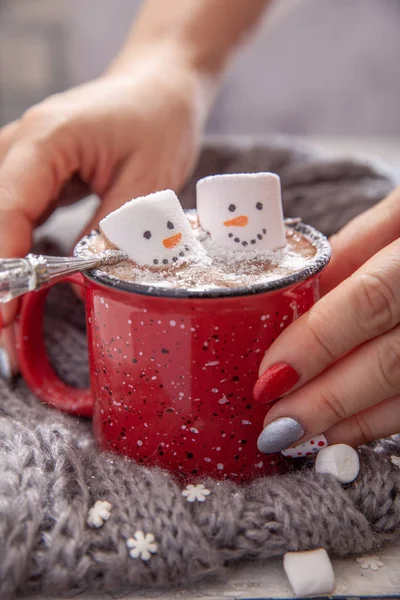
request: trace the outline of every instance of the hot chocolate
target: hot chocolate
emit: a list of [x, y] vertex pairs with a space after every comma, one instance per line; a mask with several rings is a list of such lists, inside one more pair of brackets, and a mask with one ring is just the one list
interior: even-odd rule
[[[116, 265], [102, 268], [102, 271], [112, 278], [127, 282], [132, 282], [146, 286], [182, 289], [193, 291], [204, 291], [225, 288], [231, 289], [256, 286], [279, 280], [307, 268], [313, 261], [316, 251], [312, 241], [298, 231], [290, 220], [285, 223], [286, 244], [284, 247], [270, 251], [230, 251], [211, 242], [210, 236], [200, 228], [195, 211], [188, 211], [187, 217], [197, 240], [203, 246], [205, 253], [189, 263], [183, 263], [176, 267], [172, 266], [164, 269], [154, 269], [144, 266], [139, 266], [129, 259]], [[100, 234], [94, 232], [86, 242], [78, 247], [78, 253], [92, 254], [106, 250], [106, 242]]]

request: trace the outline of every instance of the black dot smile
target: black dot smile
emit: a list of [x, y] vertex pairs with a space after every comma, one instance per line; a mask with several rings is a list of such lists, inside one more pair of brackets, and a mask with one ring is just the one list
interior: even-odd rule
[[[263, 238], [263, 234], [266, 235], [268, 229], [264, 228], [262, 230], [262, 235], [261, 233], [260, 233], [255, 236], [257, 237], [250, 240], [242, 240], [238, 237], [235, 237], [233, 241], [238, 244], [240, 243], [244, 247], [248, 246], [250, 244], [254, 246], [257, 242], [259, 240], [260, 242]], [[233, 238], [233, 234], [232, 233], [228, 233], [228, 238]]]
[[[190, 251], [190, 246], [186, 244], [184, 246], [184, 250], [181, 249], [179, 252], [179, 256], [173, 255], [170, 260], [165, 258], [161, 261], [163, 265], [167, 265], [171, 262], [172, 263], [177, 263], [179, 259], [179, 257], [182, 258]], [[153, 259], [153, 263], [154, 265], [158, 265], [160, 264], [160, 260], [156, 259]]]
[[[163, 265], [168, 265], [170, 262], [175, 263], [179, 260], [178, 256], [174, 255], [169, 259], [165, 258], [163, 259], [153, 259], [153, 265], [158, 266], [161, 260]], [[179, 257], [184, 257], [186, 253], [190, 252], [190, 246], [186, 244], [184, 246], [184, 250], [180, 249], [179, 253]], [[146, 230], [143, 234], [143, 237], [148, 240], [153, 236], [150, 230]], [[166, 226], [169, 230], [172, 230], [176, 227], [172, 221], [167, 221]]]
[[[232, 232], [228, 233], [228, 238], [233, 238], [233, 241], [238, 244], [240, 243], [244, 247], [248, 246], [249, 244], [254, 245], [257, 243], [257, 240], [263, 240], [263, 235], [267, 235], [267, 229], [263, 228], [261, 233], [257, 234], [254, 239], [248, 240], [242, 240], [238, 237], [234, 237], [234, 235]], [[261, 212], [263, 210], [264, 206], [262, 202], [257, 202], [254, 207]], [[237, 207], [235, 204], [232, 203], [228, 206], [228, 210], [232, 213], [236, 211]]]

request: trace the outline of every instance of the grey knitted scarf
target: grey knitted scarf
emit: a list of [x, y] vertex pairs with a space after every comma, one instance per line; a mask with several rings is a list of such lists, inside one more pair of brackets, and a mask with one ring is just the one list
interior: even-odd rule
[[[189, 502], [182, 494], [182, 483], [163, 471], [144, 468], [125, 458], [100, 452], [94, 447], [89, 422], [61, 414], [39, 402], [18, 378], [12, 385], [0, 383], [0, 598], [8, 598], [34, 590], [41, 593], [70, 592], [88, 589], [114, 593], [143, 586], [150, 587], [189, 584], [211, 577], [224, 577], [224, 566], [248, 559], [264, 560], [293, 551], [324, 547], [332, 555], [342, 556], [370, 551], [383, 543], [398, 539], [400, 532], [400, 469], [387, 457], [400, 454], [400, 444], [395, 437], [360, 451], [361, 472], [354, 484], [343, 486], [329, 476], [317, 475], [308, 463], [293, 468], [287, 475], [262, 478], [248, 485], [200, 480], [210, 492], [204, 502]], [[194, 182], [199, 177], [210, 173], [267, 170], [278, 171], [282, 180], [286, 216], [299, 216], [327, 233], [331, 233], [356, 214], [378, 201], [393, 185], [388, 176], [373, 165], [350, 160], [328, 161], [308, 151], [274, 142], [262, 147], [212, 147], [203, 152], [197, 170], [183, 195], [187, 207], [193, 203]], [[66, 286], [57, 286], [50, 299], [46, 319], [47, 344], [54, 363], [60, 374], [72, 384], [83, 386], [88, 382], [83, 308]], [[159, 549], [147, 561], [131, 557], [126, 542], [138, 531], [153, 534]], [[88, 511], [98, 499], [107, 501], [112, 505], [110, 518], [99, 529], [87, 526]]]

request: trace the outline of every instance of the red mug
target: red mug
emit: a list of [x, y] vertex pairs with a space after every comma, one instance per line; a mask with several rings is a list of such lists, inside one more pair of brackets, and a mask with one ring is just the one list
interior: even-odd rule
[[267, 408], [253, 401], [252, 392], [264, 352], [289, 324], [313, 305], [319, 297], [319, 275], [329, 260], [331, 251], [327, 238], [308, 225], [294, 224], [293, 228], [308, 238], [316, 246], [316, 255], [308, 267], [294, 274], [252, 288], [220, 289], [197, 291], [155, 287], [117, 280], [98, 270], [65, 279], [83, 286], [87, 325], [91, 386], [87, 391], [72, 388], [58, 378], [48, 360], [43, 339], [43, 315], [48, 288], [24, 296], [19, 319], [19, 354], [21, 371], [29, 385], [39, 398], [57, 408], [75, 415], [93, 416], [94, 435], [100, 447], [124, 454], [144, 465], [156, 465], [186, 476], [208, 475], [242, 481], [255, 477], [279, 472], [283, 459], [278, 455], [263, 455], [257, 449], [256, 443]]

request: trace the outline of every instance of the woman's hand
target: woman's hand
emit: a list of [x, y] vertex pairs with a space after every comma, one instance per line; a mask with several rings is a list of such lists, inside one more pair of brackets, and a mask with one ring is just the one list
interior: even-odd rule
[[[194, 164], [206, 111], [201, 101], [199, 82], [189, 69], [164, 64], [161, 60], [147, 60], [127, 75], [111, 74], [83, 86], [52, 97], [32, 108], [19, 120], [0, 130], [0, 257], [24, 256], [29, 252], [34, 228], [48, 217], [58, 205], [76, 200], [92, 191], [100, 196], [101, 202], [96, 213], [89, 224], [77, 223], [76, 238], [97, 226], [100, 219], [133, 197], [168, 188], [179, 190]], [[16, 300], [1, 307], [2, 326], [0, 356], [0, 375], [9, 378], [18, 368], [12, 323], [18, 306]], [[78, 178], [86, 185], [75, 185]]]
[[33, 228], [55, 208], [62, 189], [72, 176], [77, 175], [103, 200], [89, 227], [96, 226], [101, 218], [135, 195], [141, 195], [165, 187], [180, 188], [194, 163], [202, 121], [195, 79], [183, 68], [167, 66], [160, 61], [149, 61], [128, 75], [109, 75], [80, 87], [49, 98], [31, 109], [19, 120], [0, 130], [0, 251], [2, 256], [24, 255], [30, 248]]
[[[279, 399], [268, 412], [258, 443], [260, 451], [267, 453], [283, 450], [300, 444], [323, 432], [329, 444], [344, 443], [355, 446], [400, 432], [400, 187], [386, 199], [351, 222], [332, 239], [333, 255], [331, 262], [322, 275], [321, 282], [323, 298], [305, 314], [288, 327], [266, 353], [262, 361], [254, 394], [258, 401], [267, 403]], [[292, 450], [287, 453], [293, 457], [298, 453]]]
[[[30, 251], [33, 229], [59, 205], [62, 189], [76, 175], [102, 199], [100, 205], [90, 224], [77, 224], [76, 237], [96, 226], [101, 218], [131, 198], [169, 187], [176, 190], [182, 185], [195, 162], [204, 115], [199, 97], [198, 82], [187, 68], [165, 66], [161, 60], [147, 60], [129, 74], [108, 75], [86, 85], [52, 97], [32, 108], [19, 120], [0, 130], [0, 257], [22, 256]], [[3, 314], [3, 323], [8, 324], [13, 318], [13, 308], [6, 304]]]

